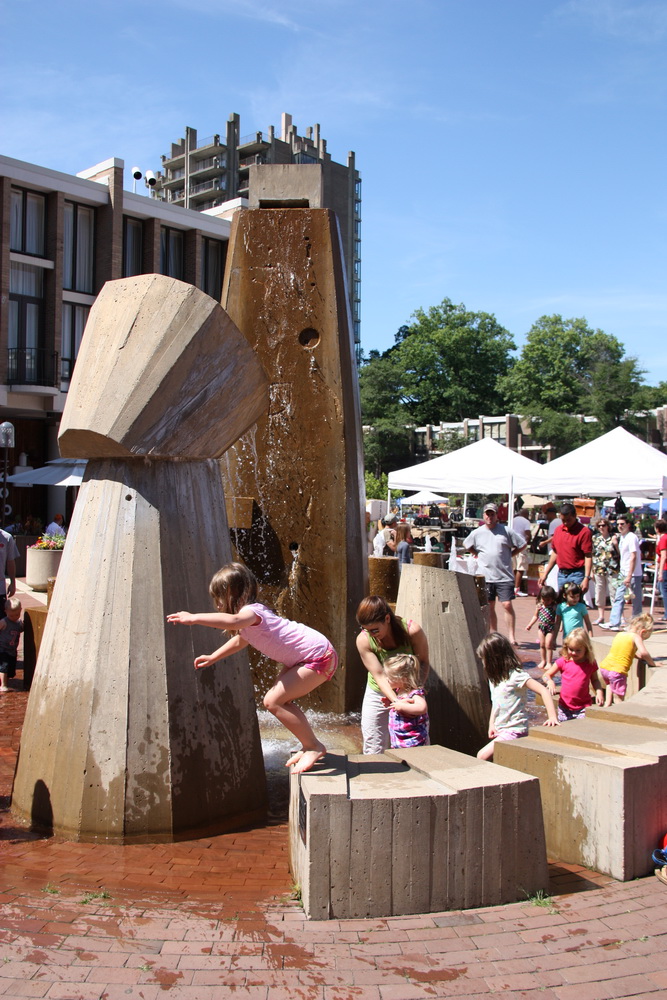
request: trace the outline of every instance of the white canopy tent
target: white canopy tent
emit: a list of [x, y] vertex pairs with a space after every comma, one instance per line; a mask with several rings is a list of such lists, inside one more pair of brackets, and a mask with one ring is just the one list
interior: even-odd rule
[[540, 468], [540, 479], [533, 484], [535, 491], [545, 490], [551, 494], [569, 497], [583, 496], [606, 497], [619, 493], [626, 497], [649, 497], [656, 500], [667, 488], [667, 456], [619, 427]]
[[509, 511], [513, 511], [513, 494], [536, 489], [535, 483], [539, 481], [538, 492], [542, 487], [541, 466], [490, 438], [484, 438], [458, 450], [412, 467], [389, 473], [388, 484], [390, 489], [444, 490], [448, 492], [471, 493], [486, 495], [507, 493], [510, 498]]
[[528, 491], [538, 480], [541, 488], [544, 484], [544, 479], [540, 478], [542, 466], [489, 438], [484, 438], [465, 447], [418, 465], [390, 473], [388, 479], [390, 489], [443, 490], [448, 492], [490, 494], [509, 493], [510, 480], [513, 480], [514, 490], [519, 492]]
[[444, 503], [445, 504], [450, 503], [448, 498], [426, 490], [422, 490], [408, 497], [401, 498], [399, 502], [403, 506], [418, 505], [418, 506]]

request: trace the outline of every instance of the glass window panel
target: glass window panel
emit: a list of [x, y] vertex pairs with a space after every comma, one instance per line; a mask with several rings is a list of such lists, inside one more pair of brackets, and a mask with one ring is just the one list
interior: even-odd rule
[[8, 346], [10, 349], [18, 347], [19, 329], [19, 304], [16, 300], [10, 299], [9, 308], [9, 321]]
[[25, 346], [30, 350], [35, 352], [39, 345], [40, 306], [37, 303], [26, 302], [26, 315]]
[[88, 306], [76, 306], [74, 318], [74, 358], [78, 355], [79, 350], [90, 310]]
[[125, 218], [123, 276], [128, 277], [142, 273], [143, 242], [142, 238], [143, 234], [142, 223], [137, 219]]
[[77, 206], [77, 215], [76, 222], [77, 226], [76, 239], [76, 291], [93, 293], [93, 209]]
[[25, 252], [44, 256], [45, 246], [45, 199], [42, 195], [27, 193], [26, 202]]
[[23, 192], [12, 188], [11, 193], [10, 226], [10, 249], [17, 251], [23, 251]]
[[64, 247], [63, 254], [63, 287], [70, 290], [73, 286], [74, 270], [73, 266], [74, 258], [74, 204], [66, 202], [64, 206], [63, 223], [64, 223], [63, 230]]
[[173, 230], [170, 234], [170, 266], [169, 275], [175, 278], [183, 279], [183, 234]]
[[10, 269], [10, 293], [41, 298], [43, 297], [43, 286], [44, 278], [42, 268], [34, 267], [16, 263], [12, 263]]

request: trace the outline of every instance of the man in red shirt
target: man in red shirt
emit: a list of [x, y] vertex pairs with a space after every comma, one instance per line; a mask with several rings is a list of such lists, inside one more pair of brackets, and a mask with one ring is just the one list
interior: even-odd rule
[[554, 532], [552, 540], [552, 551], [548, 561], [540, 573], [540, 584], [543, 584], [553, 566], [558, 565], [558, 587], [559, 591], [567, 581], [579, 583], [583, 593], [587, 592], [592, 570], [592, 535], [588, 527], [578, 521], [573, 503], [566, 502], [561, 505], [560, 515], [562, 523]]

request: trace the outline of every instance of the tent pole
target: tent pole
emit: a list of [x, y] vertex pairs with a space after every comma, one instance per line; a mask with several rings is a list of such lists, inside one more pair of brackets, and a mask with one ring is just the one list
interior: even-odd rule
[[[654, 570], [652, 587], [650, 612], [653, 616], [657, 586], [658, 565], [657, 542], [656, 543], [656, 553], [654, 559]], [[662, 489], [659, 493], [659, 502], [658, 519], [662, 519], [663, 505], [663, 492]], [[663, 608], [663, 617], [667, 617], [667, 609]]]
[[508, 498], [508, 525], [511, 529], [513, 523], [514, 515], [514, 487], [513, 476], [510, 476], [510, 482]]

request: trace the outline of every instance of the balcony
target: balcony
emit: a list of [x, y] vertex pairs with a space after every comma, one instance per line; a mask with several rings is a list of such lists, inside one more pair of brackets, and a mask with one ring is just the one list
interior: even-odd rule
[[255, 165], [266, 164], [267, 160], [267, 156], [265, 152], [258, 154], [253, 154], [239, 159], [239, 170], [247, 168], [251, 165]]
[[214, 156], [199, 160], [194, 161], [191, 171], [191, 175], [200, 174], [210, 170], [220, 170], [226, 168], [226, 158], [224, 157]]
[[55, 387], [58, 383], [58, 354], [45, 349], [31, 348], [8, 348], [8, 361], [7, 382], [8, 386], [30, 386]]
[[265, 135], [260, 131], [248, 135], [240, 138], [238, 146], [238, 150], [242, 147], [255, 147], [259, 149], [265, 148], [270, 145], [270, 141], [268, 135]]

